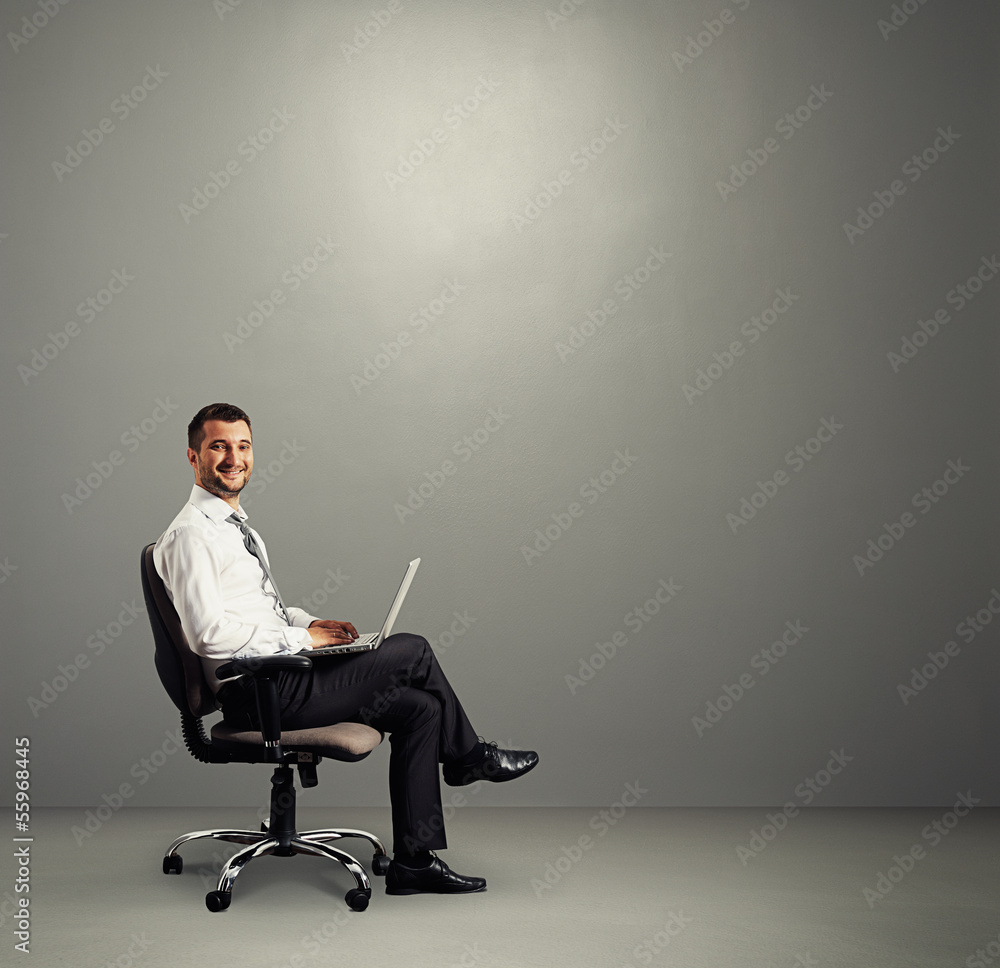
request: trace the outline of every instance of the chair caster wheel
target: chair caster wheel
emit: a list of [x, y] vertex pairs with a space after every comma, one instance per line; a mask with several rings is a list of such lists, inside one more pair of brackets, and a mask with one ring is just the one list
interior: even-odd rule
[[372, 861], [372, 867], [373, 873], [380, 876], [384, 876], [387, 872], [389, 868], [389, 857], [385, 854], [375, 854]]
[[183, 861], [180, 855], [168, 855], [163, 858], [162, 870], [164, 874], [169, 874], [173, 873], [178, 874], [182, 873]]
[[212, 891], [206, 895], [206, 905], [209, 911], [214, 912], [218, 912], [223, 911], [229, 908], [231, 901], [231, 892]]
[[370, 893], [358, 888], [352, 888], [345, 896], [345, 901], [352, 910], [360, 912], [366, 910], [369, 903]]

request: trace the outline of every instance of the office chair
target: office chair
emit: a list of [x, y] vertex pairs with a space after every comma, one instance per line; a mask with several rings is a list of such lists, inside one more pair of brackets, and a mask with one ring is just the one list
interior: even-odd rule
[[263, 855], [290, 856], [301, 853], [319, 855], [338, 862], [354, 876], [356, 884], [344, 897], [355, 912], [367, 909], [372, 887], [363, 867], [355, 858], [325, 842], [350, 837], [367, 839], [374, 848], [372, 872], [384, 876], [390, 862], [381, 840], [362, 830], [342, 828], [298, 832], [295, 828], [295, 791], [292, 764], [297, 766], [303, 788], [317, 786], [316, 764], [324, 757], [350, 762], [363, 760], [383, 739], [382, 733], [362, 723], [344, 723], [303, 730], [281, 731], [276, 683], [273, 677], [281, 670], [310, 668], [312, 660], [306, 655], [281, 655], [229, 661], [216, 671], [220, 679], [242, 674], [254, 677], [262, 731], [241, 730], [218, 722], [212, 726], [210, 739], [201, 719], [217, 709], [215, 697], [205, 677], [200, 658], [189, 647], [176, 612], [153, 562], [153, 543], [142, 551], [141, 576], [144, 596], [155, 643], [155, 666], [166, 691], [180, 712], [184, 743], [195, 758], [204, 763], [276, 763], [271, 782], [270, 817], [258, 830], [218, 829], [195, 831], [175, 839], [163, 857], [163, 872], [180, 874], [184, 863], [177, 849], [190, 841], [207, 838], [246, 845], [223, 866], [216, 890], [207, 893], [206, 904], [210, 912], [225, 911], [230, 905], [234, 880], [250, 860]]

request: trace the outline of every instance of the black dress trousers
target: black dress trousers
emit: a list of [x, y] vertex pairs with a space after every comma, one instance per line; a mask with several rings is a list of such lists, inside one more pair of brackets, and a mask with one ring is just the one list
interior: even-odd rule
[[[388, 637], [376, 651], [314, 657], [312, 669], [305, 672], [281, 672], [277, 678], [282, 728], [290, 730], [316, 727], [346, 721], [363, 723], [390, 735], [389, 788], [393, 829], [393, 848], [398, 853], [447, 847], [440, 790], [439, 764], [463, 759], [478, 743], [478, 737], [425, 637], [399, 632]], [[230, 700], [237, 690], [228, 691], [222, 707], [227, 723], [258, 726], [252, 693], [244, 694], [247, 701]]]

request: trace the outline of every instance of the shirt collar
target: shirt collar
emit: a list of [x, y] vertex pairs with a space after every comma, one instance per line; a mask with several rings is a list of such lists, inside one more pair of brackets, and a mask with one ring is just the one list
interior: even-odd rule
[[235, 513], [242, 520], [246, 520], [248, 514], [241, 508], [235, 512], [229, 504], [217, 496], [209, 492], [198, 484], [194, 484], [188, 501], [215, 523], [221, 523]]

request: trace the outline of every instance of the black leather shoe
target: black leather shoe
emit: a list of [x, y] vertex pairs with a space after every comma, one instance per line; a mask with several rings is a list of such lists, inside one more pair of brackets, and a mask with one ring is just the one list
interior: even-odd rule
[[509, 750], [499, 749], [494, 741], [485, 745], [485, 752], [480, 763], [473, 766], [462, 767], [451, 765], [443, 766], [443, 776], [445, 783], [451, 786], [463, 786], [479, 780], [494, 782], [505, 782], [524, 775], [536, 766], [539, 760], [538, 754], [533, 751]]
[[422, 893], [455, 894], [481, 892], [486, 890], [486, 882], [484, 878], [463, 876], [452, 871], [442, 860], [432, 853], [433, 860], [430, 865], [418, 868], [410, 868], [395, 860], [391, 861], [387, 872], [385, 893], [391, 895], [408, 895]]

